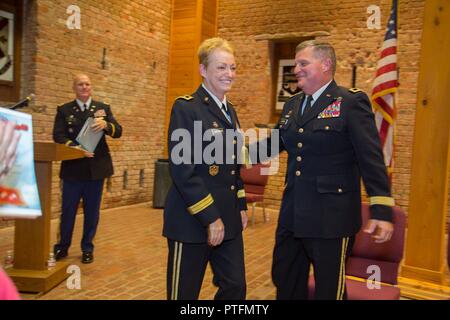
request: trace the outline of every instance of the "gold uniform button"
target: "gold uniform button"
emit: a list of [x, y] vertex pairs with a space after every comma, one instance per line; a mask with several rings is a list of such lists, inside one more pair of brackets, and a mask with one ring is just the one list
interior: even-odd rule
[[300, 142], [297, 144], [298, 148], [302, 148], [303, 144]]
[[237, 145], [237, 140], [235, 138], [233, 141], [234, 146], [236, 143]]
[[300, 162], [302, 161], [302, 157], [301, 156], [297, 156], [296, 159], [299, 163]]
[[338, 191], [338, 193], [342, 193], [343, 191], [343, 189], [339, 188]]
[[301, 174], [301, 172], [299, 171], [297, 171], [295, 172], [296, 176], [300, 176]]
[[230, 188], [232, 191], [235, 190], [235, 186], [233, 184]]
[[304, 131], [304, 129], [303, 128], [299, 128], [298, 132], [301, 133], [305, 132]]
[[231, 175], [235, 175], [235, 170], [232, 170], [231, 173]]
[[329, 130], [331, 128], [328, 126], [329, 125], [325, 126], [325, 130]]

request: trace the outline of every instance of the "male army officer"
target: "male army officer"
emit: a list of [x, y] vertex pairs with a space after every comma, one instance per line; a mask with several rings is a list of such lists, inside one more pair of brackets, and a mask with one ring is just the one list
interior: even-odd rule
[[122, 134], [122, 128], [113, 116], [110, 106], [101, 102], [93, 100], [91, 96], [92, 91], [91, 82], [87, 75], [79, 74], [74, 77], [73, 84], [76, 99], [58, 107], [54, 125], [53, 135], [54, 141], [68, 146], [81, 148], [75, 139], [86, 121], [89, 117], [96, 118], [92, 128], [96, 131], [104, 130], [104, 134], [93, 153], [86, 151], [84, 159], [66, 160], [61, 163], [60, 177], [63, 182], [62, 208], [60, 228], [60, 240], [54, 247], [55, 258], [59, 260], [67, 256], [71, 242], [75, 219], [79, 203], [82, 197], [84, 206], [84, 217], [83, 234], [81, 245], [83, 263], [91, 263], [94, 259], [94, 246], [93, 242], [97, 229], [104, 179], [114, 174], [112, 160], [105, 136], [108, 135], [113, 138], [119, 138]]
[[[209, 261], [214, 274], [213, 283], [219, 287], [214, 299], [245, 299], [246, 291], [242, 230], [246, 227], [247, 221], [245, 194], [237, 160], [238, 147], [237, 139], [226, 141], [226, 130], [236, 130], [239, 126], [237, 115], [232, 105], [225, 95], [230, 89], [235, 77], [236, 67], [233, 49], [227, 41], [220, 38], [213, 38], [203, 41], [198, 50], [200, 73], [204, 81], [193, 95], [180, 97], [175, 101], [172, 111], [169, 128], [169, 159], [170, 171], [173, 183], [167, 197], [164, 213], [163, 235], [168, 239], [169, 252], [167, 270], [167, 297], [172, 300], [181, 299], [198, 299], [206, 267]], [[218, 161], [209, 162], [205, 151], [211, 141], [192, 141], [196, 138], [201, 139], [208, 131], [214, 139], [222, 138], [223, 143], [220, 147], [224, 156]], [[176, 152], [179, 140], [175, 137], [180, 130], [188, 134], [192, 140], [184, 154]], [[196, 143], [200, 145], [199, 149], [194, 148]], [[199, 130], [200, 136], [195, 134]]]
[[372, 233], [375, 241], [380, 242], [389, 241], [393, 231], [391, 220], [393, 201], [374, 118], [368, 98], [361, 90], [339, 87], [333, 79], [336, 67], [336, 59], [333, 47], [327, 43], [313, 40], [303, 42], [296, 47], [295, 72], [301, 92], [286, 102], [277, 126], [280, 138], [280, 150], [286, 150], [288, 154], [287, 177], [276, 234], [276, 242], [273, 255], [272, 276], [277, 292], [277, 299], [307, 299], [310, 265], [314, 267], [315, 299], [345, 299], [345, 261], [351, 251], [355, 235], [361, 227], [361, 201], [360, 178], [362, 178], [369, 196], [371, 217], [364, 231]]

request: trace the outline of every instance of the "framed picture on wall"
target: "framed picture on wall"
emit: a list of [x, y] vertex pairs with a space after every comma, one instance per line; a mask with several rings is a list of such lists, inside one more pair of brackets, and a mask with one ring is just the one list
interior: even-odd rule
[[12, 13], [0, 10], [0, 81], [10, 82], [14, 81], [14, 14]]
[[278, 79], [277, 83], [276, 100], [276, 106], [275, 104], [276, 111], [281, 111], [285, 102], [292, 96], [301, 91], [297, 86], [297, 80], [294, 73], [295, 63], [294, 59], [280, 59], [279, 62]]

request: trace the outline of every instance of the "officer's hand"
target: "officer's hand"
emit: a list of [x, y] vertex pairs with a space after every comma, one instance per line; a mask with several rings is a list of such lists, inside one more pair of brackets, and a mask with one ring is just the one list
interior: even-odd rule
[[90, 152], [86, 150], [83, 151], [85, 152], [84, 156], [88, 158], [93, 158], [95, 154], [92, 152]]
[[107, 128], [107, 122], [101, 118], [95, 118], [94, 122], [91, 126], [94, 132], [98, 132]]
[[217, 220], [212, 223], [208, 226], [208, 244], [211, 246], [216, 246], [221, 244], [223, 240], [224, 236], [224, 225], [220, 217]]
[[78, 149], [84, 152], [84, 156], [89, 158], [93, 158], [95, 154], [92, 152], [90, 152], [86, 150], [79, 145], [75, 146], [72, 148]]
[[245, 210], [241, 210], [241, 214], [242, 226], [244, 230], [246, 229], [248, 222], [248, 218], [247, 211]]
[[393, 224], [390, 222], [381, 220], [371, 219], [370, 219], [367, 224], [364, 230], [365, 234], [366, 233], [372, 234], [372, 238], [374, 239], [376, 243], [382, 243], [390, 240], [392, 236], [393, 232]]

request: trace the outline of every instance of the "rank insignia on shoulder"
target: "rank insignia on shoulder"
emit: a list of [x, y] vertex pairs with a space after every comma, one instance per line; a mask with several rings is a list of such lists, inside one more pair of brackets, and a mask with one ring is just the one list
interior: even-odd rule
[[362, 92], [362, 90], [358, 88], [349, 88], [349, 90], [348, 88], [349, 92], [354, 93]]
[[303, 94], [303, 91], [301, 91], [289, 97], [289, 100], [301, 94]]
[[215, 165], [211, 165], [209, 168], [209, 174], [212, 176], [216, 176], [219, 172], [219, 166]]
[[192, 96], [188, 95], [182, 95], [184, 96], [180, 96], [175, 99], [183, 99], [187, 101], [192, 100], [193, 98]]

